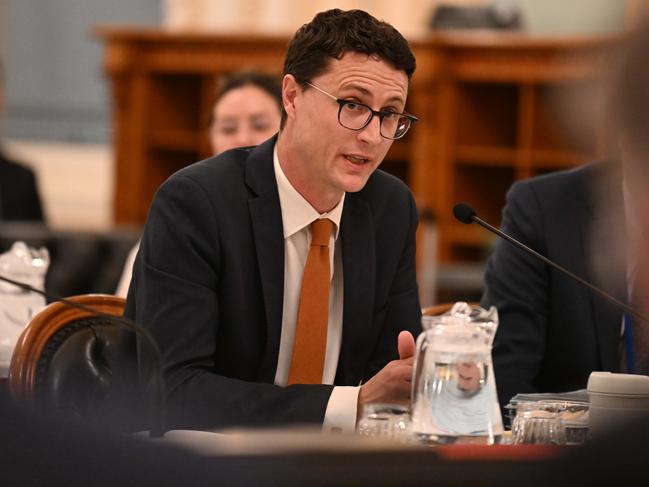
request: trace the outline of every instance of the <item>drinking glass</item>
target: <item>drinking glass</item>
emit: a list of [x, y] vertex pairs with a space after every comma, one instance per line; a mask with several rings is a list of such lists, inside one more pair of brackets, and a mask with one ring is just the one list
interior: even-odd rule
[[357, 425], [357, 434], [364, 436], [383, 437], [396, 439], [402, 441], [406, 441], [410, 433], [409, 408], [405, 406], [396, 404], [374, 403], [364, 406], [362, 416]]
[[566, 431], [560, 413], [536, 409], [538, 410], [526, 410], [518, 412], [514, 420], [512, 427], [512, 444], [557, 445], [562, 445], [566, 444]]

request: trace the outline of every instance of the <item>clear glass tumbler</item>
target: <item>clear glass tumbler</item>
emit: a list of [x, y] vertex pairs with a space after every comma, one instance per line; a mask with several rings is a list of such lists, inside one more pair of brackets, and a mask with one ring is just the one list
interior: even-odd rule
[[364, 405], [361, 418], [357, 424], [357, 434], [365, 436], [392, 438], [402, 441], [408, 441], [410, 434], [410, 430], [409, 407], [396, 404], [376, 403]]
[[536, 409], [538, 410], [529, 410], [519, 411], [514, 420], [512, 427], [512, 444], [557, 445], [566, 445], [566, 431], [560, 413]]

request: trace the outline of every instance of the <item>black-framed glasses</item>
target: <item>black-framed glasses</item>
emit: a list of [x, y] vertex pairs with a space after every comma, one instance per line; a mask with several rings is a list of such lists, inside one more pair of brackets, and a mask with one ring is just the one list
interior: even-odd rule
[[350, 130], [359, 131], [367, 127], [375, 116], [379, 117], [380, 125], [380, 134], [383, 138], [394, 140], [402, 138], [408, 131], [413, 123], [419, 120], [415, 116], [405, 113], [400, 113], [389, 110], [382, 110], [378, 111], [374, 110], [369, 106], [355, 101], [338, 98], [335, 96], [309, 82], [304, 83], [308, 85], [332, 99], [339, 105], [338, 118], [340, 125]]

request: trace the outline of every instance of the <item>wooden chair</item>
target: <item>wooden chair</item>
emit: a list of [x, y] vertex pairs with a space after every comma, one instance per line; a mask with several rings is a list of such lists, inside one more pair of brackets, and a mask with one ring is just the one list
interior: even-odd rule
[[[119, 330], [113, 322], [85, 311], [71, 307], [61, 302], [54, 302], [35, 315], [20, 335], [12, 356], [8, 380], [9, 389], [13, 397], [44, 406], [49, 409], [62, 410], [83, 416], [89, 409], [101, 404], [106, 398], [112, 374], [107, 359], [111, 349], [117, 342]], [[68, 299], [111, 315], [122, 315], [125, 303], [124, 299], [116, 296], [95, 294], [75, 296]]]

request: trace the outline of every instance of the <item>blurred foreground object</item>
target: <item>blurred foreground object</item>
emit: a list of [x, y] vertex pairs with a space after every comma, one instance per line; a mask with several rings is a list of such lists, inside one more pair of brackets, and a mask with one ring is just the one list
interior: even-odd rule
[[649, 420], [649, 377], [643, 375], [621, 374], [614, 374], [607, 372], [594, 372], [590, 375], [587, 388], [590, 399], [590, 438], [599, 438], [605, 433], [619, 430], [621, 426], [628, 423], [632, 424]]

